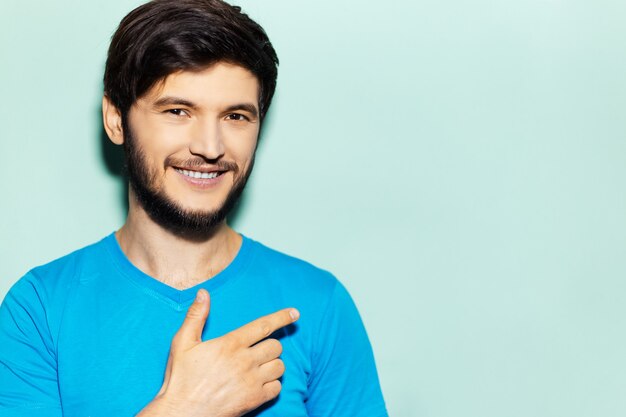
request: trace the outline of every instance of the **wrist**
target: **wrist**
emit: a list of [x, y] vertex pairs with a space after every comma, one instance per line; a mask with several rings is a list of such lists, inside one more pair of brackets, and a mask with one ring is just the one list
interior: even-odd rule
[[174, 417], [180, 415], [175, 404], [173, 404], [171, 400], [160, 393], [148, 404], [146, 406], [136, 417]]

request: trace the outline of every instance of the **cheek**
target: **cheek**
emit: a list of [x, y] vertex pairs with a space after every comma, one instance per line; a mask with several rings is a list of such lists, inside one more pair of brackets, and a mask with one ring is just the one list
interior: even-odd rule
[[238, 159], [239, 164], [244, 172], [250, 166], [251, 165], [255, 155], [256, 146], [247, 146], [247, 147], [240, 149], [240, 153]]
[[254, 157], [256, 149], [258, 134], [258, 130], [255, 129], [236, 136], [229, 140], [229, 152], [232, 158], [241, 165], [248, 165], [249, 163]]
[[146, 146], [150, 147], [154, 155], [166, 156], [170, 153], [179, 150], [180, 147], [185, 145], [186, 140], [189, 136], [189, 128], [180, 126], [173, 126], [165, 124], [150, 130], [152, 131], [146, 133], [145, 140]]

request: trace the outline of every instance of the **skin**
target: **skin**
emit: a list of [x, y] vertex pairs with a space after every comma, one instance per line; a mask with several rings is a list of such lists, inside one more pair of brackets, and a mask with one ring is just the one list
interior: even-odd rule
[[[214, 211], [223, 204], [235, 181], [251, 167], [259, 133], [258, 79], [243, 67], [220, 62], [201, 71], [172, 73], [135, 102], [128, 113], [128, 121], [137, 145], [144, 153], [151, 180], [151, 185], [188, 212]], [[163, 385], [158, 395], [139, 415], [144, 416], [240, 416], [277, 396], [281, 388], [279, 380], [285, 370], [279, 356], [283, 348], [277, 340], [266, 338], [276, 330], [292, 323], [300, 317], [297, 310], [289, 308], [258, 319], [217, 339], [202, 342], [201, 334], [210, 310], [210, 295], [201, 289], [173, 340]], [[188, 240], [169, 231], [154, 221], [135, 198], [131, 187], [129, 198], [129, 212], [126, 224], [115, 234], [121, 248], [132, 263], [150, 276], [178, 289], [190, 288], [223, 270], [235, 258], [243, 238], [223, 222], [204, 240]], [[117, 145], [124, 144], [124, 134], [120, 112], [105, 96], [103, 102], [104, 127], [110, 139]], [[221, 161], [232, 167], [215, 179], [202, 179], [185, 177], [179, 170], [186, 168], [201, 172], [215, 172]]]

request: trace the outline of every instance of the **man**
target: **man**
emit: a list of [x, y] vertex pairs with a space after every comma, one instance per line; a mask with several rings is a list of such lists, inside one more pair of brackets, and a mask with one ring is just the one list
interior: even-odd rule
[[124, 147], [130, 186], [128, 219], [121, 229], [99, 242], [31, 271], [10, 290], [0, 310], [0, 416], [242, 416], [386, 416], [369, 342], [357, 311], [345, 289], [331, 275], [304, 262], [274, 251], [232, 230], [224, 220], [242, 192], [253, 165], [260, 127], [275, 92], [277, 57], [263, 29], [236, 8], [217, 0], [157, 0], [138, 7], [123, 19], [111, 42], [104, 76], [103, 122], [109, 138]]

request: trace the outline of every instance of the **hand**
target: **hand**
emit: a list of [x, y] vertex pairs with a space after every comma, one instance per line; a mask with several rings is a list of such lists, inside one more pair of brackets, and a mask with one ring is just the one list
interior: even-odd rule
[[210, 310], [209, 294], [204, 290], [199, 290], [195, 301], [189, 309], [185, 319], [172, 342], [163, 385], [158, 395], [138, 416], [157, 416], [158, 415], [212, 417], [239, 417], [277, 396], [282, 388], [279, 379], [284, 373], [284, 364], [279, 358], [283, 348], [277, 339], [265, 339], [275, 331], [296, 321], [300, 313], [294, 309], [285, 309], [255, 320], [221, 337], [202, 342], [201, 334]]

